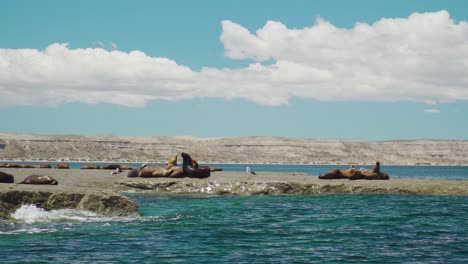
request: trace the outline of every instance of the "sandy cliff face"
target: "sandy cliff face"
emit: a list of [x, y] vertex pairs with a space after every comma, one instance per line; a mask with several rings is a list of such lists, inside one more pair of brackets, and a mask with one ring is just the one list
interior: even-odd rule
[[335, 140], [296, 139], [277, 137], [211, 138], [207, 139], [191, 137], [138, 137], [126, 138], [109, 135], [90, 136], [74, 135], [48, 135], [0, 134], [0, 159], [53, 160], [65, 160], [90, 161], [109, 160], [123, 162], [147, 162], [158, 161], [165, 162], [171, 155], [187, 152], [200, 161], [226, 163], [284, 163], [299, 164], [322, 163], [366, 163], [371, 164], [378, 160], [386, 164], [429, 164], [468, 165], [468, 141], [454, 140], [421, 140], [370, 142]]

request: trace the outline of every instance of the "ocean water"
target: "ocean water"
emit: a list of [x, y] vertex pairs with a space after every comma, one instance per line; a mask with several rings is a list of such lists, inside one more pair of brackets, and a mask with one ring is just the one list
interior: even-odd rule
[[[0, 263], [240, 263], [468, 263], [468, 196], [363, 195], [279, 196], [259, 196], [247, 197], [225, 196], [200, 197], [186, 196], [163, 196], [153, 193], [126, 193], [130, 198], [137, 202], [140, 218], [112, 218], [99, 216], [91, 212], [72, 210], [55, 210], [47, 212], [32, 205], [24, 205], [14, 213], [15, 223], [0, 223]], [[458, 180], [468, 180], [468, 167], [430, 166], [384, 166], [383, 170], [388, 172], [394, 178], [424, 178]], [[313, 165], [248, 165], [256, 171], [274, 171], [303, 172], [313, 175], [317, 175], [337, 166]], [[243, 171], [246, 165], [221, 165], [226, 171]]]
[[138, 202], [141, 218], [109, 218], [99, 217], [91, 213], [71, 210], [61, 210], [46, 212], [33, 206], [23, 206], [15, 214], [19, 222], [0, 226], [0, 263], [257, 263], [468, 263], [468, 197], [454, 196], [368, 195], [282, 196], [230, 197], [213, 197], [161, 196], [145, 194], [130, 194], [131, 198]]

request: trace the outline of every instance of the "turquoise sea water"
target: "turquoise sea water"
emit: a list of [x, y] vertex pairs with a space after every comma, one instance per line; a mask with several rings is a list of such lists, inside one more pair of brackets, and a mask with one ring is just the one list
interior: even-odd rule
[[[17, 222], [13, 224], [0, 224], [0, 263], [261, 263], [468, 263], [468, 196], [364, 195], [280, 196], [264, 196], [242, 197], [228, 196], [198, 197], [127, 193], [137, 203], [141, 218], [104, 218], [88, 212], [72, 210], [59, 210], [46, 212], [33, 206], [24, 206], [16, 211]], [[396, 178], [429, 178], [467, 180], [467, 167], [397, 166], [385, 166], [385, 170]], [[328, 166], [320, 167], [305, 165], [248, 165], [258, 171], [290, 171], [303, 172], [318, 175], [314, 170], [329, 170]], [[226, 170], [244, 170], [245, 165], [221, 165]]]
[[[2, 263], [30, 262], [35, 263], [266, 263], [468, 263], [468, 197], [452, 196], [364, 195], [217, 197], [165, 197], [133, 193], [132, 198], [138, 202], [141, 219], [103, 219], [85, 214], [72, 216], [64, 212], [55, 214], [42, 212], [48, 216], [23, 218], [23, 222], [0, 227], [0, 255]], [[29, 215], [40, 214], [36, 209], [29, 208]]]

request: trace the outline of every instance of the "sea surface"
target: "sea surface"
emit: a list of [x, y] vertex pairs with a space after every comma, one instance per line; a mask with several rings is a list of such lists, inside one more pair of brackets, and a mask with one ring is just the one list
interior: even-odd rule
[[[55, 210], [46, 212], [31, 205], [24, 205], [14, 213], [15, 223], [0, 223], [0, 263], [468, 263], [468, 196], [365, 195], [275, 196], [253, 196], [249, 197], [225, 196], [198, 197], [194, 196], [164, 196], [148, 193], [125, 193], [137, 203], [141, 218], [112, 218], [99, 216], [90, 212], [74, 210]], [[385, 166], [383, 170], [396, 178], [425, 178], [467, 180], [468, 167], [402, 166]], [[259, 171], [295, 171], [317, 175], [327, 170], [331, 166], [303, 165], [251, 165], [251, 169]], [[246, 165], [220, 165], [226, 170], [244, 170]]]

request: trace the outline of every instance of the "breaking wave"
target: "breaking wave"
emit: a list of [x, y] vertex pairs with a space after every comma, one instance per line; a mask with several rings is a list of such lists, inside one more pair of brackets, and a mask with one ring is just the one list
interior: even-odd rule
[[97, 214], [93, 212], [84, 210], [68, 209], [63, 209], [53, 210], [47, 211], [41, 208], [38, 208], [34, 205], [23, 205], [15, 211], [12, 215], [12, 217], [19, 222], [30, 224], [35, 223], [60, 222], [94, 222], [109, 221], [124, 220], [129, 218], [115, 217], [108, 217]]

